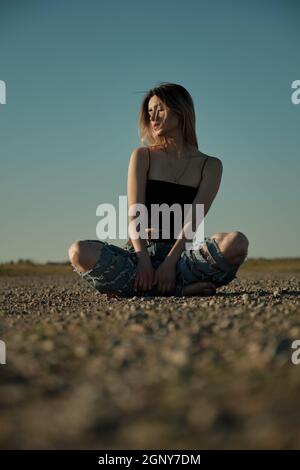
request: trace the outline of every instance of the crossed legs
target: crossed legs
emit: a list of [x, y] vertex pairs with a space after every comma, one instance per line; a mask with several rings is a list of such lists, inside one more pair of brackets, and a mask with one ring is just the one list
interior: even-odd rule
[[[247, 255], [249, 243], [248, 239], [243, 233], [236, 231], [232, 232], [216, 233], [210, 237], [215, 239], [220, 249], [224, 256], [230, 263], [239, 265], [243, 263]], [[70, 247], [68, 251], [69, 257], [72, 264], [79, 272], [84, 272], [93, 268], [99, 258], [103, 244], [99, 241], [86, 240], [84, 241], [75, 241]], [[196, 295], [208, 293], [214, 293], [215, 287], [212, 283], [204, 282], [196, 282], [183, 287], [183, 296]], [[203, 250], [207, 252], [205, 245], [202, 246]]]

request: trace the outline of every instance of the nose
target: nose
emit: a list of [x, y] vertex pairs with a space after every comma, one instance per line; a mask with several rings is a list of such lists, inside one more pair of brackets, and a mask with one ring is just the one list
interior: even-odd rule
[[153, 123], [154, 120], [156, 123], [156, 121], [158, 110], [157, 110], [153, 111], [153, 112], [150, 119]]

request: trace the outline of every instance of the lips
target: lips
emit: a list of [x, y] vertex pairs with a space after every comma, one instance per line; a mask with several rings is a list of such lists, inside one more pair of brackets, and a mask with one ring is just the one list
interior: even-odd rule
[[159, 124], [155, 124], [151, 127], [153, 127], [153, 129], [155, 129], [159, 127]]

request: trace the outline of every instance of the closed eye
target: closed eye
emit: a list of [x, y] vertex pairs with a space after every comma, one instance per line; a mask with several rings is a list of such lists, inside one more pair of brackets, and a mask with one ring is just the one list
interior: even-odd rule
[[[163, 112], [165, 110], [158, 110], [159, 112]], [[149, 112], [149, 116], [151, 113], [151, 109]]]

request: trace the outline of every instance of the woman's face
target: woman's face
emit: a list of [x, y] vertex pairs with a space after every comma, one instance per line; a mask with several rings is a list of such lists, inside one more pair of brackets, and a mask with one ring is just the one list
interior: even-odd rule
[[154, 136], [165, 135], [171, 135], [173, 131], [177, 129], [179, 122], [178, 116], [169, 108], [165, 104], [158, 96], [154, 95], [150, 99], [148, 103], [148, 107], [149, 119], [152, 131]]

